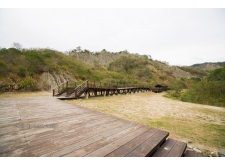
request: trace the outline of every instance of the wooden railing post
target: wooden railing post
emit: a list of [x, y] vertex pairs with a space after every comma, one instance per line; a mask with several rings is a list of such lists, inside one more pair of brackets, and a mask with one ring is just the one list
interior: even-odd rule
[[53, 89], [53, 97], [55, 94], [55, 89]]

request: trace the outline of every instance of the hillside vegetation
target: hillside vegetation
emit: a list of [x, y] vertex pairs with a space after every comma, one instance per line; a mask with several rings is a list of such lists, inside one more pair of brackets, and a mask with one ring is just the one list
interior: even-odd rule
[[201, 70], [208, 71], [220, 68], [224, 66], [225, 66], [225, 62], [206, 62], [204, 63], [191, 65], [193, 66], [190, 66]]
[[183, 83], [179, 81], [179, 83], [175, 84], [173, 88], [171, 89], [178, 89], [175, 91], [170, 91], [166, 96], [181, 100], [181, 101], [197, 103], [212, 105], [225, 107], [225, 66], [222, 68], [211, 71], [209, 75], [203, 80], [202, 81], [198, 80], [190, 85], [188, 90], [182, 92], [182, 91], [185, 87], [185, 85], [180, 85], [179, 87], [179, 84], [184, 84], [184, 81]]
[[47, 49], [31, 50], [25, 50], [21, 51], [13, 48], [7, 49], [0, 49], [0, 89], [4, 90], [8, 90], [10, 86], [18, 86], [17, 89], [25, 88], [34, 90], [38, 90], [36, 84], [41, 74], [45, 72], [60, 74], [67, 74], [76, 80], [84, 80], [88, 79], [92, 81], [108, 81], [104, 79], [108, 79], [119, 80], [123, 79], [119, 73], [110, 71], [104, 68], [100, 67], [94, 67], [72, 57], [56, 51]]
[[[55, 79], [63, 79], [62, 77], [75, 81], [85, 80], [106, 82], [108, 83], [137, 84], [142, 83], [146, 84], [151, 82], [151, 72], [148, 66], [149, 62], [148, 58], [143, 56], [133, 57], [121, 57], [117, 59], [119, 60], [111, 63], [109, 68], [104, 67], [99, 64], [91, 65], [84, 62], [73, 57], [54, 50], [47, 49], [43, 49], [27, 50], [28, 49], [19, 50], [12, 48], [6, 49], [4, 48], [0, 50], [0, 91], [19, 90], [39, 90], [43, 87], [38, 87], [37, 84], [42, 74], [46, 72], [52, 74]], [[116, 70], [117, 65], [122, 66]], [[63, 80], [59, 81], [63, 83]], [[123, 64], [127, 63], [127, 65]]]
[[174, 84], [181, 79], [188, 86], [192, 83], [192, 79], [200, 78], [202, 79], [207, 74], [203, 71], [193, 71], [168, 65], [167, 63], [154, 60], [148, 55], [131, 54], [127, 51], [123, 51], [114, 53], [103, 50], [100, 52], [91, 52], [87, 50], [82, 50], [79, 47], [66, 54], [54, 50], [46, 49], [22, 49], [8, 48], [10, 49], [2, 48], [0, 51], [0, 91], [21, 90], [29, 90], [33, 91], [38, 90], [48, 90], [53, 88], [67, 80], [71, 82], [87, 80], [106, 83], [133, 84], [141, 84], [153, 86], [158, 83], [162, 83], [168, 85]]

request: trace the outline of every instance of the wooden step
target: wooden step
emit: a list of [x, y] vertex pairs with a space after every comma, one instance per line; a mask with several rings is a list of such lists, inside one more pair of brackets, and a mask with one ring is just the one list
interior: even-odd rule
[[205, 157], [200, 153], [198, 153], [194, 151], [187, 150], [185, 154], [184, 153], [184, 157]]
[[169, 133], [165, 131], [164, 131], [161, 130], [157, 132], [152, 136], [144, 142], [139, 146], [133, 150], [133, 151], [126, 155], [126, 157], [144, 157], [151, 156], [157, 149], [166, 139], [169, 135]]
[[183, 156], [186, 149], [187, 145], [186, 143], [182, 142], [172, 139], [169, 138], [153, 155], [153, 157], [181, 157]]

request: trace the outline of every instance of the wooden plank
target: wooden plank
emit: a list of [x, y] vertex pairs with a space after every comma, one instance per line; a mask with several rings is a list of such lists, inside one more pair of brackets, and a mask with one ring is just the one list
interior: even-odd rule
[[105, 132], [100, 134], [96, 134], [95, 136], [92, 136], [87, 139], [84, 140], [77, 143], [75, 143], [55, 152], [45, 155], [46, 156], [62, 156], [74, 151], [88, 145], [93, 143], [104, 138], [114, 134], [120, 131], [130, 127], [131, 126], [135, 124], [133, 123], [129, 123], [118, 127], [112, 128], [111, 128]]
[[[60, 132], [54, 135], [50, 138], [48, 139], [44, 139], [40, 141], [38, 141], [38, 139], [34, 142], [24, 144], [24, 146], [13, 147], [13, 149], [6, 155], [9, 156], [17, 156], [15, 155], [20, 154], [22, 153], [17, 151], [17, 150], [21, 151], [21, 149], [25, 150], [22, 152], [29, 152], [34, 151], [32, 152], [37, 152], [37, 149], [41, 148], [43, 149], [47, 148], [49, 150], [52, 145], [52, 142], [59, 140], [59, 141], [63, 141], [63, 137], [66, 140], [73, 138], [78, 136], [79, 133], [85, 134], [85, 133], [89, 132], [89, 133], [94, 131], [93, 128], [99, 125], [100, 125], [100, 129], [108, 126], [111, 124], [110, 122], [116, 121], [116, 119], [105, 118], [102, 120], [94, 120], [93, 123], [88, 122], [81, 125], [76, 125], [75, 129], [73, 125], [73, 128], [69, 127], [67, 128], [71, 130]], [[108, 125], [105, 123], [110, 123]], [[58, 144], [56, 148], [59, 146]], [[97, 128], [96, 130], [98, 130]], [[43, 143], [43, 147], [42, 145]]]
[[[51, 139], [41, 141], [41, 142], [33, 144], [28, 145], [24, 150], [27, 152], [26, 153], [32, 152], [36, 154], [36, 156], [40, 156], [50, 152], [53, 152], [67, 146], [80, 141], [89, 137], [90, 136], [97, 135], [95, 134], [100, 133], [106, 131], [112, 127], [116, 127], [119, 125], [124, 124], [114, 119], [108, 120], [110, 119], [104, 119], [102, 120], [101, 120], [97, 123], [94, 123], [94, 125], [90, 125], [93, 123], [88, 123], [83, 127], [76, 129], [72, 129], [71, 127], [72, 132], [68, 134], [67, 132], [63, 133], [60, 135], [55, 137], [54, 135]], [[96, 124], [100, 125], [98, 126], [100, 127], [94, 128], [97, 126]], [[88, 126], [88, 128], [84, 128], [87, 126]]]
[[96, 142], [86, 146], [80, 149], [70, 153], [66, 155], [63, 156], [69, 157], [74, 156], [72, 157], [77, 156], [84, 156], [99, 149], [100, 148], [101, 148], [111, 143], [116, 140], [121, 138], [134, 131], [140, 128], [142, 126], [137, 124], [135, 125], [130, 127], [115, 134], [104, 139], [100, 140]]
[[92, 129], [87, 130], [87, 129], [83, 131], [84, 130], [79, 130], [82, 132], [74, 132], [74, 135], [72, 136], [67, 136], [62, 138], [58, 138], [53, 140], [54, 144], [44, 148], [41, 148], [36, 151], [35, 152], [39, 155], [47, 155], [47, 153], [49, 153], [57, 151], [63, 148], [72, 144], [74, 144], [86, 139], [87, 139], [96, 135], [98, 135], [109, 130], [119, 126], [125, 123], [117, 120], [114, 120], [114, 121], [104, 124], [98, 126], [100, 127], [92, 127]]
[[[15, 149], [17, 145], [21, 146], [21, 143], [15, 143], [15, 140], [18, 139], [24, 138], [25, 135], [26, 141], [25, 139], [24, 143], [29, 144], [26, 142], [33, 143], [37, 141], [41, 141], [42, 139], [46, 140], [47, 137], [53, 139], [52, 138], [57, 135], [57, 132], [61, 133], [63, 131], [67, 131], [67, 135], [69, 133], [69, 129], [71, 129], [71, 126], [76, 125], [76, 127], [79, 127], [80, 124], [89, 122], [90, 118], [94, 124], [94, 122], [99, 122], [99, 116], [90, 116], [84, 115], [86, 116], [78, 116], [78, 118], [71, 118], [69, 121], [67, 118], [67, 122], [63, 121], [60, 122], [62, 123], [55, 123], [58, 124], [58, 127], [54, 128], [43, 128], [39, 129], [35, 128], [29, 129], [19, 129], [19, 131], [15, 131], [12, 137], [12, 134], [8, 134], [7, 136], [2, 136], [1, 140], [0, 141], [2, 142], [0, 145], [1, 147], [1, 144], [9, 144], [7, 145], [13, 144], [13, 145]], [[53, 124], [51, 123], [44, 123], [47, 124]], [[51, 137], [49, 137], [47, 136], [51, 135]], [[55, 121], [50, 121], [53, 122]]]
[[164, 142], [167, 137], [168, 137], [169, 133], [165, 131], [159, 131], [155, 134], [141, 145], [134, 150], [130, 153], [127, 155], [125, 156], [130, 157], [142, 157], [149, 156], [155, 152], [158, 146], [159, 146]]
[[176, 142], [169, 153], [168, 153], [167, 157], [179, 157], [183, 156], [184, 153], [186, 149], [187, 145], [186, 143], [180, 141], [176, 141]]
[[164, 142], [162, 146], [153, 154], [153, 157], [166, 157], [170, 151], [173, 147], [176, 142], [176, 140], [170, 139], [170, 138], [165, 141], [167, 142]]
[[203, 154], [199, 153], [197, 153], [197, 157], [205, 157]]
[[[87, 117], [94, 116], [91, 114], [86, 113], [84, 114], [77, 114], [73, 116], [72, 115], [65, 118], [62, 115], [60, 119], [56, 120], [53, 119], [55, 118], [50, 118], [47, 120], [40, 120], [33, 122], [25, 121], [27, 122], [21, 122], [15, 125], [6, 126], [3, 128], [1, 128], [1, 131], [0, 136], [2, 136], [7, 135], [12, 133], [14, 134], [21, 131], [22, 130], [26, 132], [32, 131], [34, 129], [26, 128], [28, 129], [21, 127], [21, 128], [17, 126], [23, 126], [21, 125], [28, 126], [32, 126], [40, 124], [43, 125], [53, 124], [57, 124], [60, 125], [62, 123], [73, 121], [71, 122], [77, 122], [78, 120], [85, 119]], [[35, 130], [37, 130], [36, 128]]]
[[205, 157], [203, 155], [194, 151], [187, 150], [185, 154], [184, 153], [184, 157]]
[[124, 137], [117, 140], [97, 150], [85, 156], [88, 157], [102, 157], [110, 153], [123, 145], [127, 143], [141, 134], [147, 131], [148, 129], [147, 127], [143, 126], [133, 132], [125, 136]]
[[117, 149], [105, 156], [108, 157], [121, 157], [125, 156], [131, 152], [136, 148], [139, 146], [152, 136], [160, 130], [158, 130], [153, 128], [151, 129], [150, 129], [137, 137], [131, 141]]
[[186, 143], [185, 143], [172, 139], [169, 138], [154, 154], [153, 157], [179, 157], [183, 156], [184, 153], [186, 148]]
[[194, 157], [198, 156], [197, 153], [198, 152], [187, 150], [184, 156], [185, 157]]

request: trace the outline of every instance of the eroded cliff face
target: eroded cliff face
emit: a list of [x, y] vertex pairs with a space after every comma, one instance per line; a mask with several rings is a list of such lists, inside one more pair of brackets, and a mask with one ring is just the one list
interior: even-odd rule
[[71, 82], [75, 82], [77, 80], [75, 79], [69, 74], [65, 72], [63, 73], [59, 73], [51, 72], [53, 73], [45, 72], [43, 73], [42, 73], [37, 81], [37, 86], [39, 89], [46, 90], [51, 90], [55, 88], [61, 84], [67, 81]]
[[154, 64], [156, 68], [157, 68], [159, 72], [167, 72], [177, 78], [189, 78], [187, 79], [191, 78], [196, 76], [192, 75], [188, 72], [182, 70], [175, 66], [171, 66], [165, 63], [158, 61], [154, 61]]
[[[75, 58], [92, 65], [101, 65], [105, 67], [108, 67], [110, 63], [119, 58], [123, 56], [138, 56], [138, 54], [131, 54], [125, 51], [117, 52], [118, 53], [113, 53], [105, 51], [101, 51], [101, 52], [94, 54], [90, 52], [86, 52], [78, 53], [74, 52], [69, 55], [71, 55]], [[158, 61], [149, 59], [150, 61], [149, 68], [154, 72], [160, 75], [163, 75], [169, 74], [177, 78], [191, 78], [196, 76], [192, 75], [188, 72], [182, 70], [175, 66], [171, 66], [163, 62]]]
[[105, 67], [107, 67], [110, 63], [119, 58], [123, 56], [135, 56], [132, 54], [127, 53], [129, 52], [123, 51], [115, 53], [109, 52], [108, 52], [104, 50], [98, 53], [87, 52], [83, 52], [79, 53], [75, 52], [70, 53], [70, 55], [77, 59], [89, 64], [94, 65], [101, 65]]
[[203, 63], [205, 64], [201, 64], [198, 66], [195, 67], [201, 70], [208, 71], [217, 69], [223, 67], [215, 63]]
[[[67, 80], [70, 82], [76, 82], [76, 79], [68, 73], [64, 72], [60, 73], [52, 72], [53, 73], [46, 72], [44, 72], [39, 75], [38, 74], [36, 75], [31, 79], [32, 81], [30, 85], [30, 87], [34, 85], [36, 87], [35, 89], [31, 88], [30, 89], [28, 84], [25, 88], [22, 84], [25, 80], [26, 81], [27, 78], [21, 79], [18, 75], [14, 74], [10, 74], [9, 76], [4, 79], [1, 79], [0, 82], [0, 86], [2, 90], [2, 92], [6, 91], [23, 90], [41, 90], [50, 91], [61, 84], [67, 81]], [[27, 83], [29, 83], [28, 81]]]

